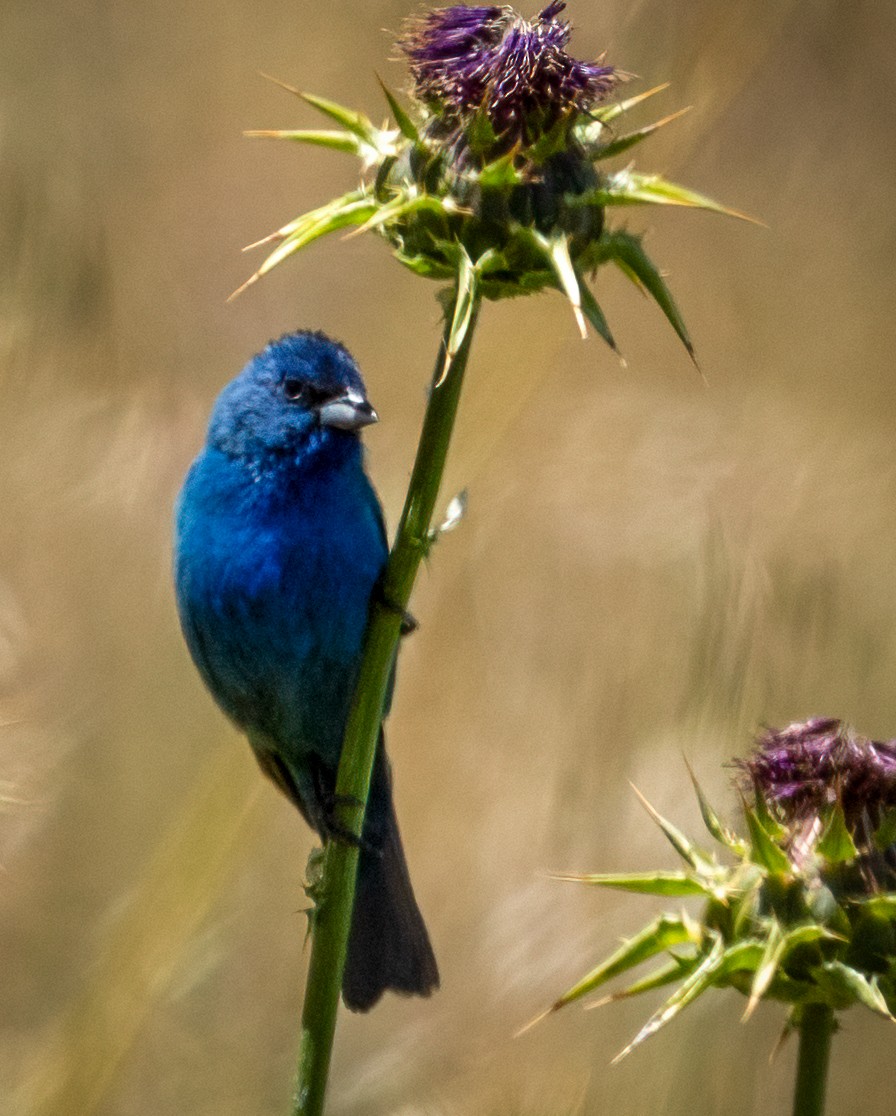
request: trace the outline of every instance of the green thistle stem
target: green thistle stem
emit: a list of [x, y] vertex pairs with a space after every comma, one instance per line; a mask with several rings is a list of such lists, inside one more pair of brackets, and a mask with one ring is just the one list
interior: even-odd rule
[[[433, 387], [428, 404], [404, 508], [385, 572], [382, 600], [373, 600], [357, 686], [346, 729], [336, 788], [340, 801], [366, 804], [375, 752], [391, 673], [401, 633], [401, 625], [420, 564], [430, 545], [429, 530], [443, 473], [480, 302], [476, 297], [465, 334], [443, 377], [452, 335], [452, 322], [462, 293], [458, 282], [446, 312], [446, 325], [433, 377]], [[331, 841], [326, 845], [320, 893], [312, 924], [312, 948], [303, 1010], [297, 1086], [292, 1116], [320, 1116], [323, 1110], [352, 912], [358, 861], [358, 847], [342, 841]], [[363, 829], [364, 806], [345, 806], [345, 821], [358, 836]]]
[[835, 1026], [834, 1012], [827, 1004], [806, 1004], [802, 1011], [802, 1017], [799, 1027], [799, 1046], [797, 1076], [794, 1098], [793, 1116], [823, 1116], [831, 1042]]

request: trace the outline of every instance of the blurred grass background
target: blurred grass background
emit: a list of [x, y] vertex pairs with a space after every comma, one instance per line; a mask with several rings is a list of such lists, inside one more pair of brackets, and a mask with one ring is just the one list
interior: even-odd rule
[[[877, 738], [896, 736], [896, 479], [893, 297], [896, 8], [881, 3], [577, 0], [575, 53], [608, 56], [647, 85], [672, 80], [654, 115], [693, 103], [693, 112], [637, 152], [637, 161], [766, 220], [768, 230], [683, 211], [650, 215], [649, 247], [670, 275], [708, 377], [704, 386], [657, 311], [613, 275], [600, 275], [597, 290], [629, 362], [624, 370], [596, 339], [582, 344], [559, 296], [485, 308], [444, 496], [468, 485], [471, 511], [439, 548], [414, 598], [422, 630], [405, 644], [389, 734], [406, 847], [443, 971], [443, 990], [429, 1002], [388, 999], [371, 1016], [342, 1018], [332, 1080], [332, 1113], [409, 1114], [787, 1113], [794, 1049], [767, 1063], [782, 1017], [769, 1005], [744, 1027], [735, 993], [702, 1003], [617, 1069], [607, 1064], [652, 1009], [647, 1001], [560, 1015], [515, 1041], [515, 1030], [653, 911], [650, 900], [592, 892], [547, 879], [546, 869], [622, 870], [671, 864], [672, 856], [633, 798], [629, 779], [683, 826], [698, 825], [682, 757], [686, 753], [718, 805], [733, 808], [724, 761], [746, 748], [757, 726], [838, 714]], [[248, 750], [205, 695], [180, 639], [169, 584], [171, 505], [219, 387], [268, 339], [294, 327], [323, 327], [358, 357], [383, 422], [367, 434], [370, 468], [393, 525], [400, 509], [438, 333], [435, 288], [403, 272], [374, 238], [319, 244], [229, 306], [223, 301], [253, 266], [238, 248], [351, 185], [355, 165], [334, 155], [241, 138], [242, 128], [307, 126], [311, 112], [257, 75], [259, 71], [379, 114], [375, 69], [396, 87], [404, 75], [387, 57], [406, 4], [237, 3], [109, 5], [5, 0], [0, 52], [0, 950], [0, 1112], [116, 1115], [284, 1113], [291, 1088], [304, 962], [303, 872], [311, 836], [289, 806], [259, 778]], [[863, 1111], [890, 1112], [892, 1031], [854, 1012], [836, 1043], [830, 1111], [850, 1109], [860, 1080]]]

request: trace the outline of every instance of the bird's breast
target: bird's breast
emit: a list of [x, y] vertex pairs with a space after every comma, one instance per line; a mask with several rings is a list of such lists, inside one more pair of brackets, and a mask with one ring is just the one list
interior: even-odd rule
[[224, 710], [245, 729], [257, 729], [317, 752], [337, 751], [356, 673], [371, 593], [385, 560], [385, 545], [376, 498], [360, 467], [326, 476], [301, 478], [220, 476], [220, 463], [212, 461], [212, 477], [202, 477], [201, 458], [196, 473], [188, 478], [178, 515], [177, 571], [178, 599], [187, 642], [206, 681]]

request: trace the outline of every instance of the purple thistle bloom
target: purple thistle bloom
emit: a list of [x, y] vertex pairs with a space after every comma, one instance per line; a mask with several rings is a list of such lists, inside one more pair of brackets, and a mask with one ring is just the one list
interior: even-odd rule
[[859, 735], [839, 720], [817, 718], [803, 723], [795, 723], [782, 730], [769, 729], [760, 737], [755, 753], [740, 764], [751, 780], [756, 792], [788, 823], [807, 821], [822, 814], [839, 801], [847, 824], [854, 833], [859, 826], [878, 825], [883, 811], [896, 806], [896, 741], [880, 743]]
[[555, 0], [533, 20], [527, 20], [509, 7], [454, 7], [432, 10], [410, 23], [398, 45], [409, 60], [415, 95], [434, 109], [449, 128], [462, 130], [483, 112], [503, 147], [530, 143], [563, 119], [574, 120], [611, 92], [619, 78], [613, 67], [578, 61], [565, 52], [570, 36], [570, 25], [556, 18], [566, 5], [562, 0]]

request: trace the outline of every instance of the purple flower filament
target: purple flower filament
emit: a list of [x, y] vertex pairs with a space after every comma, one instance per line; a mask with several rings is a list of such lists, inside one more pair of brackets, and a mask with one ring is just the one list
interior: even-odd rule
[[555, 19], [566, 5], [557, 0], [530, 22], [508, 7], [454, 7], [431, 11], [412, 24], [399, 44], [409, 61], [416, 97], [430, 105], [449, 125], [464, 127], [483, 112], [497, 136], [507, 145], [530, 143], [564, 117], [573, 120], [613, 90], [617, 80], [614, 68], [576, 60], [565, 52], [571, 31], [568, 23]]

